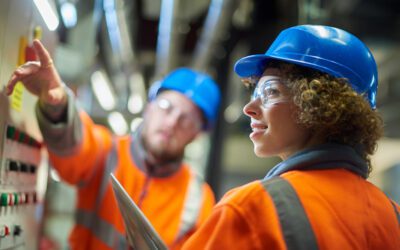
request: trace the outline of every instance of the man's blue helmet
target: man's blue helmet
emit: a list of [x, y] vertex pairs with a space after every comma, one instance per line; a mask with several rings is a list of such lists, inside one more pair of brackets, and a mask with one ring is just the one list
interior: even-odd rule
[[262, 75], [266, 65], [270, 59], [280, 60], [318, 70], [340, 78], [346, 78], [354, 90], [358, 93], [364, 95], [369, 102], [372, 108], [376, 109], [376, 97], [378, 80], [377, 67], [373, 56], [367, 46], [356, 37], [348, 32], [334, 27], [315, 25], [299, 25], [283, 30], [274, 41], [265, 54], [250, 55], [242, 58], [236, 62], [234, 69], [237, 74], [243, 78]]
[[209, 75], [187, 68], [178, 68], [156, 83], [152, 85], [149, 91], [149, 100], [152, 101], [158, 94], [164, 90], [172, 90], [180, 92], [191, 100], [195, 104], [199, 107], [206, 119], [206, 123], [204, 127], [205, 130], [212, 128], [217, 118], [221, 95], [218, 87], [216, 83]]

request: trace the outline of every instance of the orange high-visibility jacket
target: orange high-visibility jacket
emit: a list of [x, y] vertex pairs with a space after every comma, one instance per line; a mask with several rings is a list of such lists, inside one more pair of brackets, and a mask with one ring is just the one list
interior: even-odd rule
[[[211, 212], [215, 199], [210, 187], [191, 171], [189, 167], [183, 163], [177, 171], [167, 177], [151, 177], [142, 170], [138, 168], [130, 153], [131, 137], [127, 136], [117, 139], [115, 144], [116, 160], [113, 166], [109, 166], [108, 161], [113, 142], [111, 133], [104, 127], [94, 124], [86, 113], [76, 111], [71, 99], [68, 109], [68, 125], [74, 124], [72, 129], [65, 129], [62, 125], [45, 123], [46, 119], [38, 108], [36, 110], [40, 127], [44, 135], [44, 139], [47, 144], [52, 165], [56, 168], [59, 174], [66, 182], [78, 186], [76, 223], [70, 236], [70, 243], [71, 249], [127, 249], [124, 226], [108, 176], [109, 172], [113, 172], [127, 192], [136, 203], [140, 203], [140, 207], [161, 237], [170, 249], [179, 249], [183, 243], [197, 228]], [[63, 146], [69, 148], [64, 150]]]
[[[400, 249], [400, 228], [399, 215], [395, 210], [399, 211], [399, 206], [393, 202], [381, 191], [363, 178], [347, 170], [339, 169], [297, 171], [289, 171], [269, 181], [256, 181], [230, 191], [222, 199], [214, 208], [211, 216], [193, 236], [184, 244], [183, 249], [194, 250], [219, 249], [323, 249], [341, 250], [368, 249]], [[285, 195], [284, 185], [292, 188], [294, 192]], [[277, 185], [275, 189], [270, 190], [267, 185]], [[299, 203], [294, 202], [297, 198]]]

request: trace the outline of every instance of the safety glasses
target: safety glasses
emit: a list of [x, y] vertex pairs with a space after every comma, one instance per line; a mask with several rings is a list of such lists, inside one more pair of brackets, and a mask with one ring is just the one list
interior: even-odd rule
[[200, 118], [192, 113], [190, 113], [186, 112], [175, 106], [173, 104], [170, 100], [163, 98], [161, 98], [156, 100], [156, 104], [159, 110], [163, 112], [165, 115], [172, 116], [176, 116], [179, 122], [179, 126], [183, 129], [189, 129], [193, 128], [197, 130], [201, 128], [202, 124], [201, 118]]
[[279, 79], [273, 78], [275, 79], [270, 79], [263, 81], [259, 81], [254, 90], [251, 99], [252, 101], [260, 98], [262, 104], [264, 108], [267, 108], [274, 104], [291, 101], [291, 97], [289, 88]]

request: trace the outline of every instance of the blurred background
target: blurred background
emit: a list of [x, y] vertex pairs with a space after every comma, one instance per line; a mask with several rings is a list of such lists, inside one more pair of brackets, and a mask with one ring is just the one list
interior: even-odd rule
[[[385, 134], [373, 159], [375, 169], [369, 179], [380, 187], [393, 199], [400, 203], [400, 111], [400, 1], [392, 0], [217, 0], [33, 0], [32, 8], [40, 8], [40, 3], [48, 3], [55, 17], [47, 23], [46, 17], [42, 16], [45, 24], [55, 38], [49, 42], [55, 63], [64, 81], [77, 95], [81, 105], [97, 123], [101, 123], [113, 130], [115, 134], [125, 134], [135, 130], [147, 100], [147, 92], [151, 85], [171, 70], [180, 66], [188, 66], [209, 73], [218, 83], [223, 94], [218, 125], [210, 135], [199, 138], [186, 150], [186, 157], [211, 185], [218, 199], [230, 188], [264, 177], [265, 173], [280, 160], [255, 158], [252, 144], [248, 137], [250, 130], [249, 121], [242, 113], [242, 108], [250, 97], [233, 71], [233, 65], [237, 59], [250, 54], [264, 53], [272, 41], [282, 29], [299, 24], [322, 24], [334, 26], [347, 30], [357, 36], [369, 46], [377, 61], [379, 73], [378, 106], [385, 122]], [[62, 249], [66, 249], [66, 237], [73, 222], [74, 200], [74, 188], [62, 183], [51, 167], [46, 178], [47, 188], [43, 198], [43, 233], [57, 242]], [[2, 0], [0, 4], [2, 12], [19, 2]], [[11, 30], [3, 29], [5, 37]]]

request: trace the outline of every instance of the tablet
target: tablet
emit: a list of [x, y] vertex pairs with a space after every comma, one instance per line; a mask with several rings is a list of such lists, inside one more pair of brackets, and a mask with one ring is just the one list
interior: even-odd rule
[[128, 244], [134, 249], [138, 249], [142, 250], [149, 249], [153, 250], [154, 249], [167, 250], [167, 247], [146, 217], [140, 209], [134, 202], [113, 174], [110, 174], [112, 185], [117, 201], [120, 211], [124, 221]]

